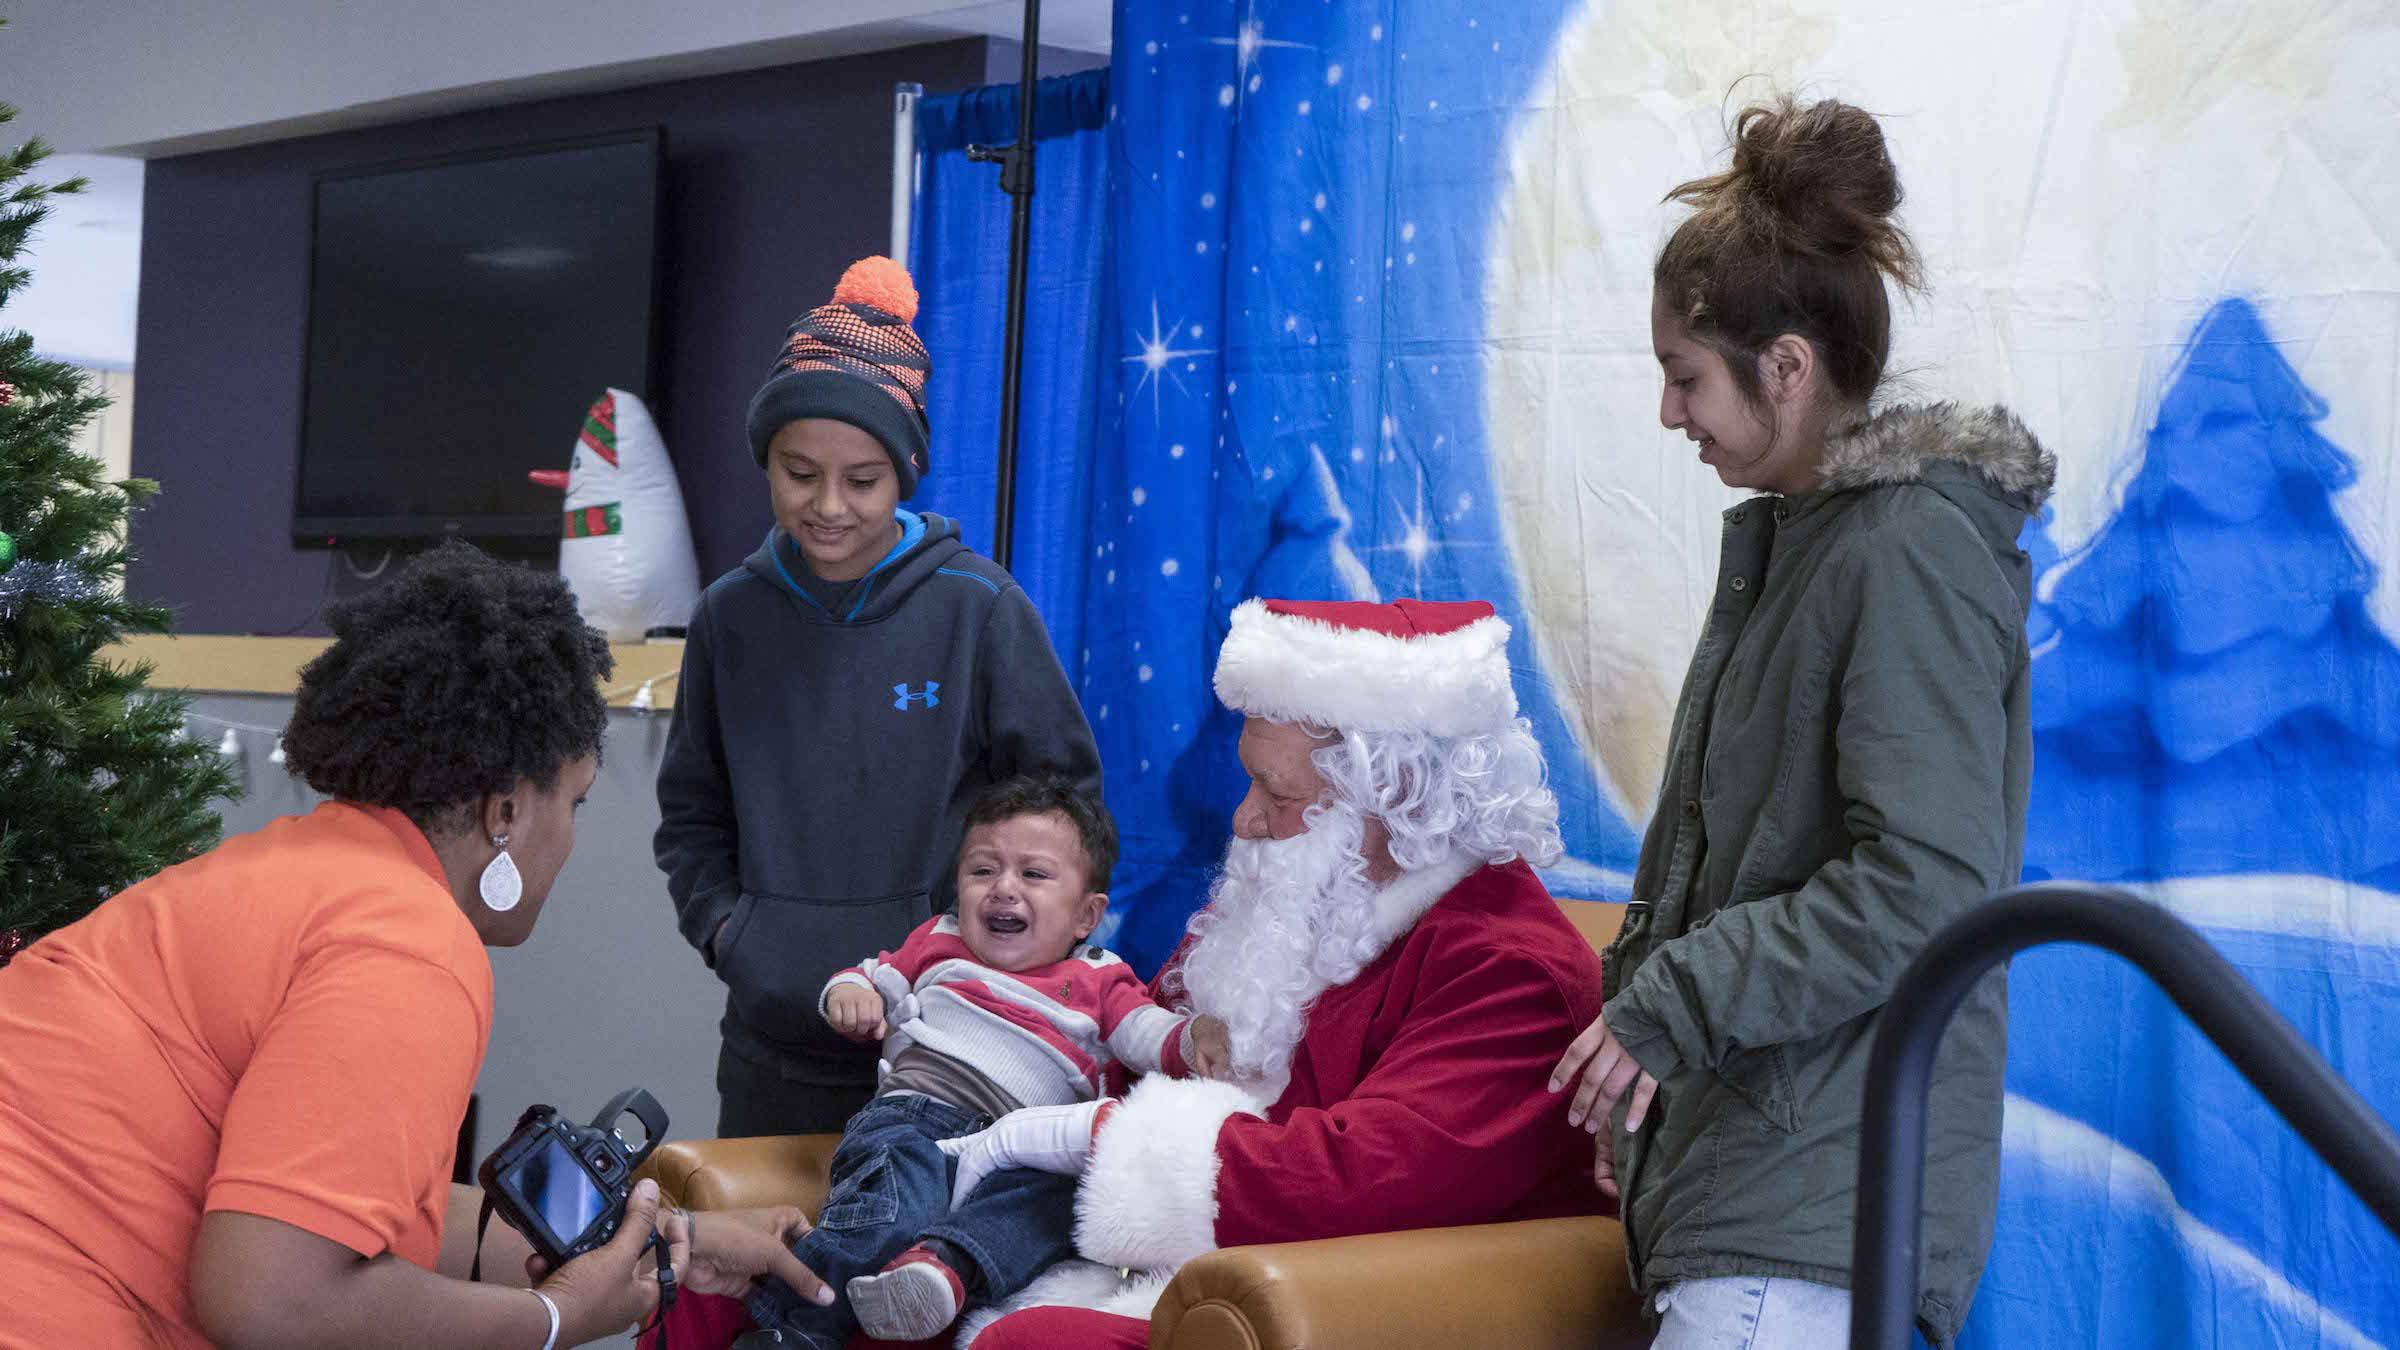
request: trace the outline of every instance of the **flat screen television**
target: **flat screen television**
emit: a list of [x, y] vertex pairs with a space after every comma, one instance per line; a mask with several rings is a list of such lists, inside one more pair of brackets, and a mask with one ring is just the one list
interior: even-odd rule
[[652, 397], [656, 351], [661, 133], [653, 128], [611, 136], [323, 174], [314, 183], [311, 263], [294, 541], [305, 548], [458, 537], [499, 542], [559, 537], [562, 499], [527, 479], [528, 470], [566, 468], [584, 411], [609, 386]]

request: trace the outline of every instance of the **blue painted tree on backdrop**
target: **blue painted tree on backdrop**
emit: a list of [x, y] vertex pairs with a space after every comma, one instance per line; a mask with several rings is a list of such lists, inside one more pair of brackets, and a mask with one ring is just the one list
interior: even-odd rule
[[2106, 881], [2231, 872], [2299, 872], [2394, 887], [2400, 868], [2400, 654], [2365, 609], [2375, 570], [2334, 513], [2331, 495], [2355, 482], [2353, 462], [2314, 428], [2327, 409], [2276, 351], [2250, 303], [2228, 299], [2209, 312], [2162, 404], [2121, 513], [2071, 561], [2046, 609], [2058, 644], [2044, 659], [2033, 691], [2038, 773], [2030, 829], [2039, 865], [2058, 874]]
[[[2227, 299], [2206, 314], [2163, 400], [2118, 517], [2064, 561], [2040, 528], [2025, 545], [2055, 581], [2030, 618], [2036, 755], [2027, 874], [2138, 884], [2192, 921], [2387, 1116], [2400, 1117], [2400, 1081], [2373, 1071], [2400, 1030], [2400, 823], [2400, 653], [2367, 612], [2375, 569], [2335, 513], [2333, 495], [2355, 482], [2353, 461], [2316, 430], [2327, 408], [2282, 358], [2251, 304]], [[2370, 1347], [2400, 1340], [2400, 1305], [2387, 1292], [2400, 1247], [2156, 989], [2116, 958], [2085, 949], [2046, 948], [2018, 960], [2012, 978], [2012, 1057], [2001, 1207], [1993, 1256], [1963, 1343], [1969, 1347], [2158, 1344]]]

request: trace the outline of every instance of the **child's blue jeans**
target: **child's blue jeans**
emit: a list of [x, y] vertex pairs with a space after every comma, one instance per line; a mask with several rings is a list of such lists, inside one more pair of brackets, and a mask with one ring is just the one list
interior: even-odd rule
[[939, 1238], [963, 1252], [976, 1269], [955, 1272], [985, 1299], [996, 1300], [1015, 1293], [1052, 1265], [1072, 1254], [1073, 1203], [1078, 1179], [1023, 1168], [992, 1173], [954, 1210], [950, 1203], [955, 1161], [938, 1148], [938, 1141], [974, 1133], [990, 1124], [992, 1117], [926, 1096], [897, 1093], [874, 1098], [852, 1119], [833, 1158], [831, 1186], [815, 1227], [792, 1246], [796, 1257], [831, 1286], [837, 1297], [831, 1308], [811, 1305], [779, 1281], [770, 1281], [745, 1298], [745, 1306], [761, 1328], [782, 1331], [786, 1341], [818, 1350], [841, 1350], [859, 1329], [844, 1292], [848, 1279], [878, 1271], [901, 1252], [925, 1238]]

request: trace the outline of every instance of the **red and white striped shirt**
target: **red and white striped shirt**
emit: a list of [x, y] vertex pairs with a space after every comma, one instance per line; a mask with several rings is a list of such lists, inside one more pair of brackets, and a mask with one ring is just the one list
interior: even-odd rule
[[979, 963], [964, 941], [955, 915], [944, 914], [919, 925], [896, 952], [885, 952], [834, 974], [820, 996], [820, 1012], [834, 989], [848, 983], [873, 990], [882, 997], [888, 1030], [882, 1056], [889, 1063], [914, 1044], [971, 1066], [1023, 1106], [1050, 1105], [1090, 1100], [1099, 1094], [1102, 1074], [1114, 1062], [1140, 1072], [1189, 1076], [1182, 1033], [1188, 1019], [1157, 1005], [1129, 966], [1109, 951], [1085, 945], [1058, 963], [1007, 973]]

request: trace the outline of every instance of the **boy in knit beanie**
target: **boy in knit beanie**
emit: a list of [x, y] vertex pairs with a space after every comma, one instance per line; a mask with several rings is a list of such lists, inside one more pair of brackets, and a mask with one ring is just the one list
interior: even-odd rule
[[794, 321], [747, 415], [750, 449], [764, 473], [775, 523], [755, 553], [704, 592], [690, 620], [675, 709], [657, 781], [662, 820], [653, 844], [683, 933], [728, 987], [718, 1074], [720, 1136], [836, 1132], [876, 1089], [876, 1051], [841, 1037], [818, 1011], [818, 991], [859, 952], [895, 949], [924, 920], [951, 907], [955, 857], [968, 805], [989, 785], [1021, 774], [1058, 775], [1097, 795], [1100, 769], [1090, 730], [1032, 604], [1006, 571], [966, 549], [955, 522], [902, 508], [930, 464], [924, 397], [931, 360], [911, 325], [918, 299], [907, 272], [888, 258], [870, 257], [849, 267], [830, 300]]

